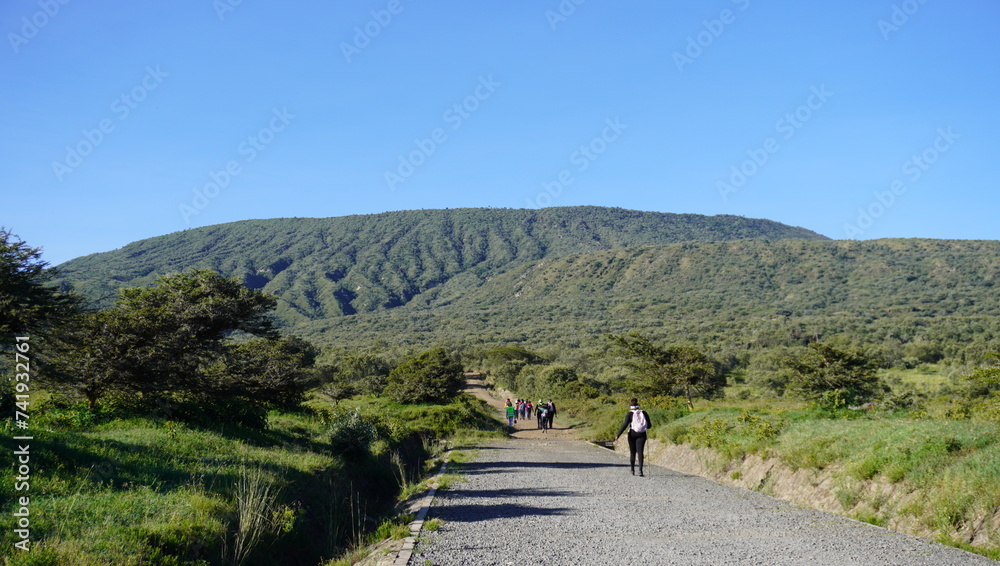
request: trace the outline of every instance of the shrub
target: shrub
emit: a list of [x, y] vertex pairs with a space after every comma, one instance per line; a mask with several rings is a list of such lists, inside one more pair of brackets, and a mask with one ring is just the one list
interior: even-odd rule
[[361, 415], [358, 410], [352, 411], [334, 411], [331, 417], [328, 431], [330, 448], [336, 453], [344, 455], [356, 455], [368, 453], [372, 443], [380, 437], [380, 427], [378, 422], [374, 417]]
[[877, 373], [880, 363], [857, 350], [840, 349], [827, 344], [812, 343], [809, 351], [798, 357], [786, 358], [785, 364], [794, 372], [788, 387], [806, 398], [814, 400], [824, 409], [835, 409], [864, 403], [885, 392], [886, 388]]
[[462, 369], [461, 365], [448, 357], [443, 348], [436, 348], [404, 362], [390, 372], [385, 392], [386, 396], [398, 403], [437, 403], [444, 402], [454, 397], [464, 384]]

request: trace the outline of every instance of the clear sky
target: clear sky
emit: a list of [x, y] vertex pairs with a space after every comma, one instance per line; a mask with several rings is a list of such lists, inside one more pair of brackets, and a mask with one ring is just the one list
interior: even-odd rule
[[251, 218], [337, 216], [419, 208], [495, 207], [516, 208], [589, 204], [664, 212], [743, 215], [809, 228], [835, 239], [902, 237], [1000, 239], [1000, 108], [1000, 4], [992, 0], [846, 0], [835, 2], [736, 0], [649, 2], [586, 0], [279, 2], [236, 0], [157, 2], [35, 0], [4, 3], [0, 10], [0, 100], [4, 135], [0, 139], [0, 223], [43, 251], [51, 264], [187, 228]]

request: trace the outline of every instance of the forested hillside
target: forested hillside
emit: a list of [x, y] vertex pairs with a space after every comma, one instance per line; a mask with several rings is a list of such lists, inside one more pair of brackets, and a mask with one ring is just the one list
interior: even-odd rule
[[136, 242], [115, 251], [78, 258], [59, 266], [62, 280], [92, 300], [113, 297], [116, 287], [149, 285], [161, 274], [196, 267], [209, 268], [229, 277], [239, 277], [249, 287], [279, 296], [278, 316], [289, 323], [392, 309], [418, 299], [421, 304], [432, 304], [440, 287], [447, 284], [453, 295], [478, 286], [522, 262], [564, 256], [568, 254], [683, 241], [714, 241], [750, 238], [792, 238], [825, 239], [816, 233], [770, 221], [728, 216], [681, 215], [596, 207], [566, 207], [538, 210], [516, 209], [468, 209], [409, 211], [335, 218], [250, 220], [194, 229]]
[[921, 344], [941, 355], [960, 358], [1000, 347], [1000, 305], [994, 288], [1000, 269], [1000, 242], [935, 240], [831, 241], [809, 231], [764, 220], [653, 213], [594, 207], [571, 207], [536, 210], [462, 209], [400, 212], [324, 219], [251, 220], [190, 230], [137, 242], [115, 251], [78, 258], [59, 267], [63, 280], [91, 298], [114, 296], [114, 287], [150, 284], [158, 274], [204, 266], [279, 297], [276, 317], [292, 331], [322, 346], [364, 347], [377, 342], [405, 349], [438, 344], [484, 344], [513, 342], [556, 349], [598, 342], [603, 334], [639, 331], [674, 341], [700, 342], [719, 352], [804, 343], [811, 338], [841, 336], [852, 343], [891, 350], [898, 361], [904, 345]]
[[294, 331], [324, 344], [358, 344], [378, 337], [395, 344], [519, 342], [535, 347], [569, 348], [598, 341], [603, 334], [639, 331], [675, 341], [703, 343], [718, 352], [796, 344], [837, 335], [849, 342], [894, 351], [898, 362], [905, 345], [922, 344], [921, 349], [950, 357], [976, 356], [1000, 346], [1000, 303], [994, 287], [1000, 277], [1000, 241], [898, 240], [865, 241], [771, 241], [693, 242], [600, 251], [522, 264], [466, 293], [440, 294], [437, 308], [411, 306], [379, 314], [313, 321], [297, 325]]

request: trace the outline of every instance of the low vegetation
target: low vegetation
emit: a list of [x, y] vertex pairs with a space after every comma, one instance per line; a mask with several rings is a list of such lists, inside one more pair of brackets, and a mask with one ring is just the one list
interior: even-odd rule
[[[90, 414], [86, 405], [64, 410], [53, 404], [38, 407], [31, 458], [40, 465], [31, 485], [31, 552], [11, 552], [4, 559], [8, 565], [174, 564], [183, 565], [234, 564], [316, 564], [322, 557], [331, 558], [351, 547], [371, 543], [374, 527], [390, 519], [398, 499], [410, 495], [434, 461], [439, 439], [467, 435], [501, 434], [501, 427], [481, 402], [461, 396], [451, 403], [436, 405], [396, 405], [381, 399], [358, 399], [350, 408], [269, 414], [267, 428], [259, 430], [236, 427], [220, 429], [135, 416], [127, 418], [105, 413]], [[16, 501], [13, 476], [0, 477], [0, 491], [4, 501]], [[0, 538], [4, 548], [12, 550], [15, 536], [9, 529]]]

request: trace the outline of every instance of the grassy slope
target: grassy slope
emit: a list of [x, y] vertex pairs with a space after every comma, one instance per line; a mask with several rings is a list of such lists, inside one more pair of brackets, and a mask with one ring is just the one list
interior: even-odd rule
[[[40, 420], [32, 441], [31, 552], [13, 551], [14, 533], [4, 530], [0, 543], [8, 554], [0, 557], [4, 565], [88, 566], [97, 564], [208, 565], [237, 563], [243, 547], [248, 563], [314, 564], [342, 552], [345, 546], [364, 542], [363, 532], [373, 527], [364, 516], [376, 517], [396, 503], [395, 495], [419, 476], [420, 441], [411, 432], [428, 439], [451, 434], [494, 434], [502, 427], [480, 403], [471, 400], [447, 406], [400, 406], [377, 400], [361, 400], [354, 404], [368, 422], [381, 421], [372, 443], [361, 452], [342, 452], [357, 434], [332, 445], [330, 424], [321, 417], [289, 414], [271, 416], [269, 430], [263, 432], [198, 430], [170, 422], [155, 422], [142, 419], [115, 420], [99, 425], [45, 431]], [[10, 516], [15, 493], [11, 474], [0, 479], [4, 512]], [[392, 453], [409, 462], [410, 471], [402, 473]], [[318, 407], [331, 418], [342, 423], [344, 412], [331, 413], [328, 407]], [[263, 519], [256, 527], [249, 518], [255, 514]], [[44, 407], [34, 413], [44, 419]]]

